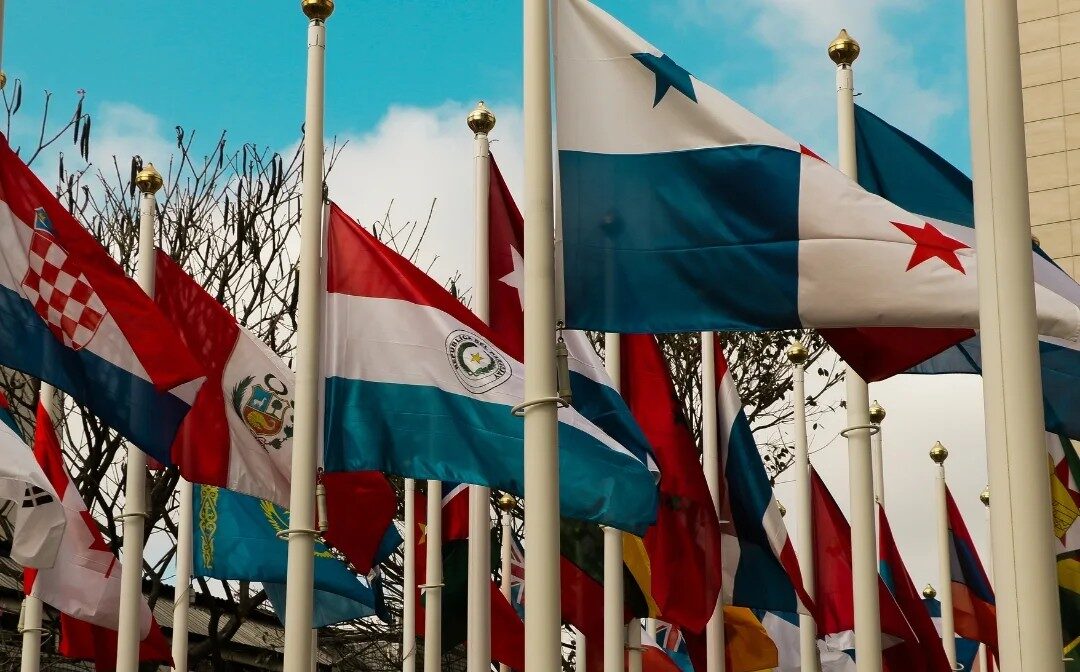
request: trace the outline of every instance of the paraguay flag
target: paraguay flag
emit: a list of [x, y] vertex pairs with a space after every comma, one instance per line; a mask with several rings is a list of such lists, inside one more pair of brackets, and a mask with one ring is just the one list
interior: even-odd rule
[[[435, 281], [372, 236], [331, 203], [327, 247], [324, 342], [325, 465], [329, 472], [374, 470], [416, 478], [479, 484], [524, 496], [523, 420], [509, 411], [524, 400], [524, 366], [493, 343], [490, 329]], [[559, 411], [559, 433], [561, 510], [564, 515], [605, 524], [640, 534], [655, 519], [657, 499], [655, 480], [645, 460], [626, 448], [571, 407]]]
[[48, 382], [68, 394], [155, 459], [168, 463], [169, 449], [178, 426], [188, 410], [203, 373], [170, 325], [136, 283], [129, 278], [91, 234], [85, 230], [0, 137], [0, 364]]
[[947, 501], [949, 536], [949, 546], [955, 631], [958, 636], [984, 643], [997, 656], [996, 612], [994, 595], [988, 578], [951, 492], [947, 490]]
[[[894, 327], [976, 328], [979, 317], [974, 229], [914, 214], [870, 193], [800, 145], [694, 77], [666, 53], [662, 53], [587, 0], [558, 0], [556, 22], [556, 87], [567, 323], [574, 328], [629, 333], [875, 326]], [[1073, 343], [1080, 341], [1080, 313], [1074, 288], [1061, 282], [1044, 283], [1042, 277], [1036, 290], [1040, 333]]]

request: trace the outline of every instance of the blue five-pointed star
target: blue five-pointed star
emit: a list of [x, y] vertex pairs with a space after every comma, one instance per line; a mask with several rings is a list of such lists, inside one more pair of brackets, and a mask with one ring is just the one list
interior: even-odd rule
[[655, 74], [656, 80], [654, 107], [660, 103], [670, 88], [674, 88], [694, 102], [698, 103], [689, 72], [680, 66], [666, 54], [658, 57], [649, 53], [635, 53], [631, 55], [636, 59], [646, 68]]

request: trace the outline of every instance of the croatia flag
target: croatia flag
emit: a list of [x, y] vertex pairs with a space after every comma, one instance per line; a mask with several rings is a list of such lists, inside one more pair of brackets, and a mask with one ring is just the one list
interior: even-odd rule
[[[979, 323], [974, 229], [914, 214], [868, 192], [805, 148], [694, 77], [688, 71], [587, 0], [558, 0], [556, 22], [556, 87], [567, 322], [571, 327], [628, 333], [876, 326], [898, 327], [975, 328]], [[1040, 333], [1074, 343], [1080, 340], [1080, 316], [1075, 295], [1054, 283], [1036, 285]]]
[[[332, 204], [328, 227], [324, 340], [325, 465], [328, 472], [375, 470], [416, 478], [479, 484], [524, 496], [523, 420], [511, 414], [511, 408], [524, 401], [524, 366], [492, 343], [491, 330], [429, 276], [377, 240]], [[657, 498], [655, 481], [647, 463], [571, 407], [559, 410], [559, 446], [561, 510], [565, 516], [602, 523], [640, 534], [655, 518]]]
[[0, 363], [47, 382], [67, 393], [154, 458], [166, 463], [173, 437], [188, 408], [203, 373], [166, 319], [157, 311], [152, 302], [61, 204], [0, 137]]

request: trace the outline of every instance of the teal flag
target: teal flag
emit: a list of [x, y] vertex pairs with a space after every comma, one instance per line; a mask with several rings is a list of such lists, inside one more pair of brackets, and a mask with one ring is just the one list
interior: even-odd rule
[[[194, 490], [193, 568], [195, 574], [225, 580], [244, 580], [262, 583], [280, 616], [284, 614], [284, 586], [287, 575], [287, 542], [277, 537], [278, 533], [288, 528], [288, 511], [270, 502], [213, 486], [196, 486]], [[321, 627], [333, 623], [376, 615], [387, 620], [381, 597], [366, 580], [356, 575], [324, 545], [317, 542], [315, 548], [315, 609], [313, 627]]]

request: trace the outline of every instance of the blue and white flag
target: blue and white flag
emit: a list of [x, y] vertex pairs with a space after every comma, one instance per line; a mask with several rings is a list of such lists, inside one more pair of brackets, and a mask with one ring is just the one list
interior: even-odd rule
[[[913, 214], [865, 190], [810, 151], [694, 77], [668, 54], [654, 47], [587, 0], [558, 0], [556, 22], [556, 93], [567, 324], [572, 328], [631, 333], [873, 326], [971, 328], [978, 326], [975, 238], [973, 229]], [[1040, 333], [1074, 343], [1080, 340], [1080, 300], [1070, 279], [1061, 275], [1036, 286]]]
[[[759, 619], [777, 648], [779, 656], [779, 665], [774, 672], [801, 672], [801, 644], [798, 613], [755, 610], [755, 614]], [[817, 643], [821, 665], [821, 672], [856, 672], [856, 664], [850, 653], [830, 648], [824, 640], [818, 639]]]

